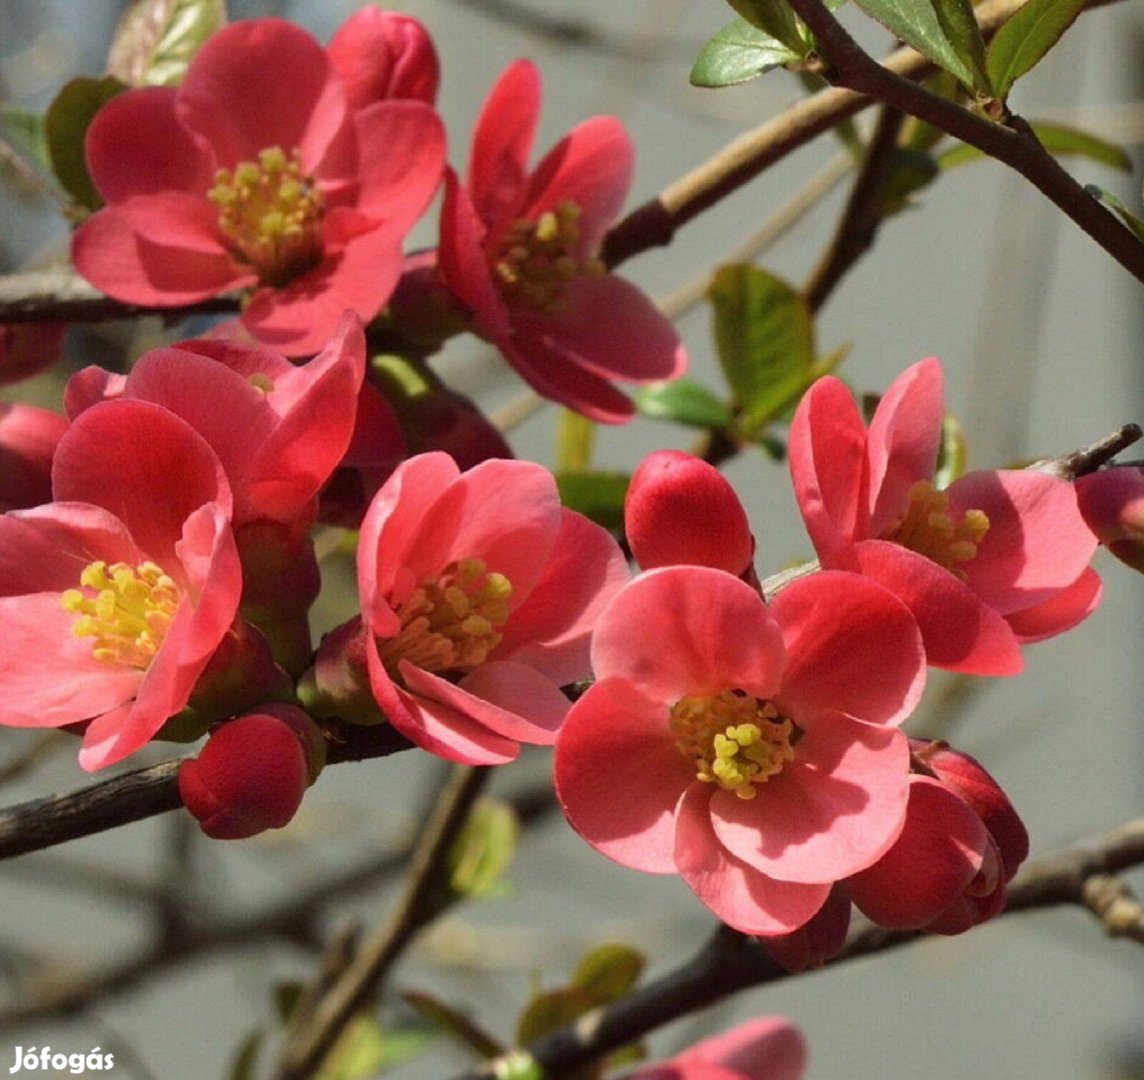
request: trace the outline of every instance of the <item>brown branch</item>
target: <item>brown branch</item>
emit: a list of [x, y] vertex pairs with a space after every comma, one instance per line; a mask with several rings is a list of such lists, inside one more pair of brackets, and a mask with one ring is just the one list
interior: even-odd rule
[[[755, 940], [722, 926], [694, 957], [675, 970], [614, 1003], [583, 1016], [573, 1025], [542, 1038], [527, 1049], [548, 1080], [557, 1080], [669, 1022], [741, 990], [780, 981], [791, 975], [772, 961]], [[1101, 878], [1144, 863], [1144, 821], [1142, 817], [1080, 845], [1029, 863], [1010, 885], [1008, 905], [1002, 915], [1070, 903], [1093, 911], [1107, 927], [1111, 911], [1121, 936], [1137, 937], [1131, 926], [1134, 913], [1124, 906], [1135, 903], [1122, 892], [1106, 904], [1092, 898], [1107, 895], [1107, 885]], [[844, 949], [827, 967], [898, 946], [925, 936], [918, 932], [891, 932], [865, 923], [853, 932]], [[457, 1076], [454, 1080], [487, 1080], [498, 1075], [500, 1058]]]
[[926, 122], [1013, 168], [1028, 180], [1136, 278], [1144, 282], [1144, 244], [1080, 185], [1042, 146], [1026, 123], [1016, 116], [1010, 117], [1008, 124], [995, 123], [906, 79], [868, 56], [819, 0], [791, 0], [791, 5], [814, 34], [828, 63], [825, 75], [832, 83], [865, 95]]
[[457, 766], [449, 786], [444, 790], [415, 852], [406, 888], [394, 912], [363, 943], [356, 956], [305, 1014], [296, 1018], [276, 1075], [281, 1080], [304, 1080], [315, 1075], [318, 1066], [352, 1017], [366, 1004], [415, 935], [451, 903], [452, 896], [442, 884], [446, 861], [474, 802], [490, 776], [490, 767]]
[[[117, 827], [178, 808], [182, 805], [177, 786], [177, 775], [182, 759], [175, 759], [120, 775], [74, 792], [37, 799], [0, 810], [0, 859], [9, 858]], [[329, 747], [328, 764], [385, 756], [409, 748], [413, 745], [388, 724], [374, 727], [344, 727], [339, 729], [339, 739]]]

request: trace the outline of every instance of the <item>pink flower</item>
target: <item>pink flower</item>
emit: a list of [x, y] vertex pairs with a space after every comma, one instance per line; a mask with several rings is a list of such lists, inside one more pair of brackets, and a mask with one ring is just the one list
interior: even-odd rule
[[[84, 223], [74, 236], [72, 254], [79, 272], [118, 300], [154, 306], [180, 306], [238, 289], [255, 290], [241, 318], [251, 334], [293, 356], [313, 353], [325, 344], [346, 308], [369, 321], [385, 303], [402, 270], [401, 241], [428, 204], [439, 183], [444, 161], [444, 133], [434, 110], [422, 100], [376, 100], [383, 90], [424, 93], [435, 80], [435, 70], [397, 72], [403, 61], [391, 53], [370, 62], [355, 44], [373, 16], [360, 16], [340, 34], [331, 57], [308, 33], [285, 21], [269, 18], [236, 23], [214, 34], [194, 58], [179, 88], [143, 88], [120, 94], [99, 111], [86, 134], [88, 170], [107, 205]], [[432, 55], [414, 41], [415, 68], [421, 69]]]
[[1116, 466], [1077, 479], [1075, 486], [1080, 509], [1086, 522], [1100, 542], [1117, 558], [1137, 571], [1144, 572], [1144, 467]]
[[326, 50], [331, 63], [344, 84], [348, 103], [352, 109], [364, 107], [376, 101], [395, 99], [415, 99], [434, 105], [439, 83], [439, 62], [432, 42], [422, 25], [415, 19], [400, 13], [383, 11], [372, 5], [366, 5], [350, 16], [334, 35]]
[[678, 564], [711, 566], [739, 576], [751, 565], [755, 545], [743, 506], [727, 479], [713, 466], [690, 454], [665, 449], [648, 455], [633, 474], [624, 506], [625, 531], [633, 556], [642, 569]]
[[806, 1071], [808, 1055], [806, 1041], [800, 1030], [786, 1018], [764, 1017], [744, 1023], [724, 1034], [703, 1040], [665, 1062], [641, 1066], [627, 1080], [801, 1080]]
[[[521, 743], [551, 744], [570, 705], [559, 687], [588, 676], [588, 639], [599, 610], [628, 577], [619, 547], [604, 530], [577, 514], [561, 508], [553, 476], [536, 464], [491, 459], [462, 474], [449, 456], [439, 452], [416, 456], [401, 465], [377, 494], [362, 524], [358, 552], [358, 573], [369, 687], [379, 708], [397, 729], [424, 748], [452, 760], [491, 765], [515, 758]], [[317, 674], [337, 660], [319, 651]]]
[[906, 603], [919, 623], [930, 665], [977, 674], [1014, 674], [1023, 667], [1019, 645], [1053, 636], [1073, 627], [1095, 608], [1100, 596], [1100, 579], [1087, 566], [1096, 544], [1081, 519], [1072, 485], [1034, 470], [979, 471], [962, 476], [942, 492], [933, 485], [942, 425], [942, 376], [940, 363], [931, 357], [906, 370], [884, 395], [868, 431], [851, 396], [840, 381], [830, 376], [817, 381], [802, 399], [790, 428], [790, 469], [802, 516], [823, 566], [860, 572], [882, 583]]
[[679, 873], [704, 904], [729, 926], [760, 936], [786, 935], [807, 923], [824, 905], [834, 883], [874, 863], [891, 846], [903, 824], [907, 798], [909, 754], [906, 738], [895, 726], [910, 712], [924, 684], [924, 656], [916, 626], [907, 609], [889, 591], [858, 575], [826, 571], [792, 583], [768, 607], [753, 588], [723, 571], [679, 565], [645, 572], [624, 588], [600, 615], [592, 641], [592, 662], [598, 681], [572, 707], [555, 747], [556, 793], [572, 826], [597, 850], [626, 866], [652, 873]]
[[36, 506], [51, 501], [51, 463], [57, 444], [69, 425], [65, 418], [51, 411], [28, 405], [0, 403], [0, 512]]
[[179, 769], [178, 784], [181, 798], [206, 835], [216, 839], [241, 839], [288, 824], [298, 809], [303, 796], [324, 763], [324, 746], [319, 729], [302, 710], [292, 706], [270, 704], [223, 724], [213, 732], [197, 758], [184, 761]]
[[527, 164], [539, 116], [541, 87], [538, 70], [528, 61], [516, 61], [502, 74], [485, 103], [475, 129], [466, 184], [449, 171], [442, 214], [439, 268], [449, 289], [471, 312], [473, 330], [494, 343], [535, 391], [601, 422], [622, 423], [634, 414], [630, 400], [609, 384], [611, 379], [644, 382], [678, 377], [686, 367], [686, 355], [671, 324], [637, 288], [607, 272], [598, 257], [604, 235], [618, 215], [630, 185], [634, 153], [628, 134], [614, 117], [595, 117], [577, 126], [530, 171]]
[[89, 720], [79, 763], [89, 771], [114, 763], [141, 747], [187, 704], [196, 682], [234, 620], [243, 583], [229, 524], [230, 492], [217, 457], [192, 429], [165, 409], [147, 402], [106, 402], [79, 417], [59, 442], [53, 466], [54, 503], [0, 516], [0, 603], [6, 632], [0, 638], [0, 724], [27, 727], [59, 727]]

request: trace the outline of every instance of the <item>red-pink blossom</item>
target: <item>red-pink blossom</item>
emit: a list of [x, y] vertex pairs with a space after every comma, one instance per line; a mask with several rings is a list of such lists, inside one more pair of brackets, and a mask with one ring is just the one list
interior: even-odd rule
[[235, 618], [242, 586], [239, 562], [229, 525], [231, 497], [221, 465], [201, 437], [170, 412], [149, 402], [127, 401], [100, 404], [79, 417], [59, 442], [53, 464], [54, 503], [0, 516], [0, 602], [6, 630], [0, 641], [0, 724], [28, 727], [58, 727], [88, 721], [79, 763], [89, 771], [116, 762], [141, 747], [188, 703], [193, 687]]
[[60, 358], [68, 328], [66, 323], [17, 323], [0, 326], [0, 385], [14, 383], [30, 377], [54, 365]]
[[630, 185], [634, 161], [633, 143], [615, 118], [596, 116], [578, 125], [530, 170], [528, 164], [539, 116], [541, 92], [539, 71], [523, 59], [510, 65], [492, 89], [477, 120], [466, 182], [447, 172], [438, 267], [448, 288], [471, 313], [472, 329], [495, 344], [534, 390], [600, 422], [624, 422], [633, 416], [632, 402], [609, 381], [647, 382], [677, 377], [686, 367], [686, 355], [672, 324], [641, 291], [605, 269], [599, 257], [603, 237], [618, 215]]
[[[537, 464], [491, 459], [463, 473], [445, 453], [422, 454], [403, 463], [377, 494], [362, 523], [358, 552], [358, 574], [368, 681], [376, 703], [395, 728], [426, 749], [450, 759], [479, 764], [501, 763], [518, 755], [520, 743], [551, 744], [570, 704], [559, 688], [589, 675], [589, 635], [601, 608], [628, 577], [622, 553], [607, 532], [577, 513], [562, 509], [553, 476]], [[316, 673], [321, 686], [324, 671], [341, 663], [331, 652], [336, 633], [319, 652]]]
[[1134, 569], [1144, 572], [1144, 468], [1137, 466], [1116, 466], [1078, 479], [1075, 486], [1080, 509], [1086, 522], [1101, 543], [1117, 558]]
[[183, 761], [178, 774], [178, 786], [183, 803], [200, 824], [203, 832], [215, 839], [240, 839], [286, 825], [294, 816], [306, 790], [324, 763], [324, 746], [319, 729], [301, 709], [286, 705], [269, 704], [221, 725], [213, 731], [197, 758]]
[[571, 824], [595, 849], [625, 865], [652, 873], [678, 873], [724, 923], [763, 937], [791, 933], [822, 909], [834, 883], [877, 861], [894, 842], [905, 818], [909, 764], [908, 741], [895, 726], [910, 712], [924, 684], [924, 655], [916, 625], [905, 606], [884, 588], [859, 575], [827, 571], [791, 583], [767, 606], [754, 588], [728, 573], [704, 567], [674, 566], [645, 572], [622, 590], [596, 621], [591, 662], [598, 680], [572, 708], [556, 743], [555, 772], [557, 795]]
[[412, 99], [434, 104], [439, 85], [439, 63], [433, 43], [421, 23], [409, 16], [396, 12], [383, 11], [374, 5], [366, 5], [350, 16], [332, 37], [326, 51], [345, 88], [348, 103], [351, 108], [362, 108], [374, 102], [393, 99]]
[[57, 444], [69, 425], [64, 417], [48, 410], [28, 405], [0, 403], [0, 512], [28, 508], [51, 501], [51, 463]]
[[86, 134], [88, 172], [106, 204], [76, 232], [71, 252], [79, 272], [118, 300], [154, 306], [180, 306], [239, 289], [253, 291], [241, 319], [252, 335], [290, 355], [312, 354], [324, 345], [346, 308], [369, 321], [386, 302], [402, 269], [402, 239], [424, 210], [439, 184], [444, 161], [444, 134], [438, 116], [424, 100], [377, 98], [386, 91], [423, 97], [437, 79], [422, 39], [397, 34], [388, 41], [411, 47], [409, 55], [363, 55], [372, 16], [358, 16], [339, 36], [332, 56], [301, 28], [273, 17], [236, 23], [215, 33], [194, 58], [180, 87], [141, 88], [118, 95], [99, 111]]
[[908, 605], [920, 625], [930, 665], [977, 674], [1014, 674], [1024, 666], [1019, 645], [1058, 634], [1074, 626], [1093, 610], [1100, 599], [1100, 579], [1087, 566], [1096, 545], [1080, 514], [1072, 484], [1034, 470], [979, 471], [966, 474], [939, 492], [933, 485], [942, 428], [942, 373], [939, 361], [930, 358], [907, 369], [886, 392], [867, 431], [851, 393], [833, 376], [818, 380], [804, 396], [791, 425], [789, 456], [795, 491], [806, 526], [823, 566], [860, 572], [884, 584]]
[[783, 1017], [762, 1017], [742, 1024], [725, 1033], [700, 1041], [664, 1062], [640, 1066], [627, 1080], [801, 1080], [806, 1071], [808, 1055], [806, 1040], [797, 1026]]
[[714, 467], [691, 454], [663, 449], [647, 456], [633, 474], [624, 505], [625, 533], [634, 558], [642, 569], [681, 564], [710, 566], [740, 576], [750, 564], [754, 553], [754, 542], [743, 506], [727, 479]]

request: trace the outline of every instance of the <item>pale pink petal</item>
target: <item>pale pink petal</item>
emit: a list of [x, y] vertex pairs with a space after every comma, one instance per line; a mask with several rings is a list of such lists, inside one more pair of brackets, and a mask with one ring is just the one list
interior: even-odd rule
[[869, 471], [869, 535], [878, 536], [890, 527], [908, 505], [910, 489], [916, 481], [933, 479], [942, 434], [943, 412], [943, 379], [940, 361], [931, 357], [911, 366], [897, 378], [881, 400], [870, 425], [868, 439]]
[[422, 25], [414, 18], [367, 5], [350, 16], [335, 33], [326, 48], [327, 55], [346, 89], [349, 108], [356, 109], [375, 101], [391, 98], [415, 98], [432, 104], [435, 100], [439, 78], [438, 60], [432, 41]]
[[[566, 354], [571, 362], [602, 378], [642, 382], [671, 379], [681, 375], [687, 367], [687, 354], [672, 323], [644, 293], [627, 281], [610, 273], [597, 276], [583, 275], [569, 284], [561, 310], [550, 314], [522, 311], [512, 313], [517, 334], [544, 341], [552, 352]], [[525, 348], [521, 339], [517, 347]]]
[[650, 873], [675, 873], [675, 807], [688, 786], [710, 788], [696, 783], [694, 766], [679, 753], [668, 727], [668, 705], [645, 696], [623, 677], [597, 681], [575, 704], [564, 722], [556, 745], [554, 775], [557, 797], [572, 827], [593, 847], [621, 864]]
[[87, 501], [106, 508], [123, 521], [139, 548], [164, 568], [176, 562], [174, 546], [189, 515], [204, 503], [220, 501], [229, 513], [232, 495], [221, 465], [207, 443], [188, 424], [161, 406], [134, 400], [116, 400], [93, 406], [78, 417], [58, 446], [53, 465], [53, 487], [57, 500]]
[[560, 531], [543, 575], [522, 605], [515, 609], [503, 629], [503, 637], [492, 656], [497, 659], [510, 659], [534, 668], [559, 685], [569, 684], [590, 674], [589, 640], [604, 607], [631, 576], [619, 547], [608, 532], [578, 513], [562, 510]]
[[491, 89], [475, 125], [466, 186], [479, 219], [487, 225], [517, 214], [528, 178], [528, 163], [540, 111], [541, 81], [538, 69], [528, 60], [517, 60], [508, 66]]
[[930, 665], [977, 675], [1013, 675], [1023, 670], [1023, 661], [1017, 640], [1005, 619], [985, 603], [959, 578], [924, 556], [887, 541], [864, 541], [855, 546], [854, 551], [860, 571], [885, 586], [905, 603], [917, 621]]
[[601, 616], [592, 643], [592, 661], [597, 677], [623, 676], [651, 698], [672, 704], [686, 696], [716, 695], [730, 689], [740, 689], [760, 699], [769, 699], [778, 692], [785, 659], [781, 630], [756, 592], [742, 581], [722, 571], [704, 567], [666, 567], [643, 573], [622, 589]]
[[552, 745], [571, 704], [556, 685], [530, 668], [510, 662], [488, 662], [480, 665], [455, 684], [402, 660], [398, 668], [406, 689], [419, 700], [438, 703], [449, 707], [506, 738], [534, 745]]
[[746, 1022], [723, 1034], [703, 1040], [679, 1054], [673, 1059], [681, 1064], [690, 1065], [697, 1062], [708, 1062], [721, 1065], [744, 1077], [771, 1080], [801, 1080], [807, 1064], [808, 1052], [806, 1040], [799, 1029], [784, 1017], [764, 1017]]
[[756, 789], [756, 797], [747, 801], [728, 791], [717, 791], [711, 798], [711, 816], [716, 834], [729, 851], [762, 873], [790, 882], [832, 883], [868, 867], [888, 850], [902, 828], [908, 799], [909, 747], [904, 733], [838, 717], [828, 722], [817, 722], [803, 730], [795, 750], [795, 759]]
[[989, 519], [989, 528], [974, 558], [959, 566], [971, 588], [990, 606], [1005, 616], [1047, 600], [1083, 573], [1098, 544], [1079, 512], [1072, 484], [1033, 470], [977, 471], [959, 478], [948, 489], [951, 515], [956, 522], [966, 510], [981, 509]]
[[608, 229], [619, 215], [631, 184], [635, 158], [634, 146], [622, 123], [614, 117], [595, 116], [577, 125], [543, 157], [531, 177], [523, 201], [521, 216], [534, 220], [543, 212], [554, 209], [565, 201], [574, 203], [580, 208], [578, 256], [584, 257], [596, 254]]
[[203, 196], [213, 184], [216, 166], [211, 151], [176, 119], [176, 90], [168, 87], [149, 87], [129, 91], [114, 98], [99, 110], [86, 131], [85, 152], [88, 169], [95, 186], [108, 203], [116, 203], [133, 196], [175, 191]]
[[[259, 150], [277, 146], [288, 154], [297, 147], [307, 168], [319, 161], [346, 117], [345, 92], [320, 44], [304, 30], [282, 19], [263, 18], [233, 23], [212, 35], [194, 58], [178, 91], [177, 115], [191, 130], [207, 139], [216, 153], [218, 166], [230, 169], [242, 161], [256, 160]], [[274, 78], [271, 73], [289, 73]]]
[[709, 807], [709, 787], [694, 783], [679, 802], [674, 859], [680, 873], [702, 902], [726, 924], [744, 933], [762, 936], [772, 936], [790, 933], [809, 921], [824, 904], [830, 893], [831, 885], [795, 883], [771, 878], [739, 859], [722, 845], [713, 827]]
[[445, 132], [440, 118], [430, 106], [418, 101], [382, 101], [357, 114], [355, 121], [359, 151], [357, 208], [363, 213], [390, 222], [407, 231], [424, 212], [441, 182], [445, 161]]
[[866, 577], [842, 571], [823, 571], [792, 582], [777, 595], [771, 605], [771, 613], [782, 628], [787, 654], [787, 665], [777, 703], [784, 714], [799, 720], [841, 712], [865, 721], [894, 724], [908, 717], [924, 690], [926, 656], [918, 628], [908, 608], [884, 587]]
[[808, 532], [819, 556], [826, 564], [846, 569], [852, 568], [846, 545], [867, 535], [867, 489], [866, 430], [852, 397], [840, 380], [828, 375], [814, 383], [800, 402], [791, 424], [788, 446], [789, 464], [798, 505]]
[[1026, 644], [1050, 638], [1073, 628], [1090, 615], [1099, 604], [1102, 596], [1102, 583], [1097, 573], [1089, 568], [1071, 585], [1062, 590], [1051, 599], [1027, 609], [1006, 615], [1006, 620], [1019, 641]]

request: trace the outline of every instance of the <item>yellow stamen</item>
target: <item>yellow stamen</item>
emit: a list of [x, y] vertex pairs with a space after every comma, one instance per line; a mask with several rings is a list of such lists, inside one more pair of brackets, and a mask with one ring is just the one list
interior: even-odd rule
[[954, 573], [958, 573], [954, 564], [968, 562], [977, 556], [979, 546], [991, 526], [988, 518], [982, 510], [972, 509], [965, 512], [960, 522], [955, 523], [950, 515], [948, 493], [934, 489], [932, 483], [923, 480], [915, 483], [910, 490], [910, 504], [902, 516], [882, 537], [902, 545], [928, 558]]
[[794, 757], [792, 742], [796, 730], [790, 719], [779, 716], [774, 706], [738, 690], [727, 690], [716, 696], [697, 696], [681, 698], [671, 709], [670, 726], [680, 753], [695, 764], [697, 780], [716, 784], [745, 800], [755, 798], [758, 786], [781, 771], [785, 763]]
[[447, 566], [437, 580], [423, 582], [397, 610], [403, 627], [395, 637], [378, 641], [379, 655], [391, 676], [397, 676], [398, 661], [405, 659], [428, 672], [466, 672], [483, 663], [504, 637], [498, 630], [508, 619], [512, 585], [503, 574], [487, 572], [485, 563], [479, 559], [462, 559]]
[[251, 265], [265, 284], [280, 286], [316, 264], [322, 255], [320, 226], [324, 210], [324, 199], [313, 179], [303, 174], [299, 150], [295, 149], [289, 156], [278, 146], [260, 150], [258, 160], [239, 163], [233, 170], [219, 169], [207, 197], [218, 207], [220, 230], [229, 241], [237, 258]]
[[181, 593], [174, 581], [152, 562], [144, 562], [135, 567], [122, 563], [109, 565], [101, 560], [87, 564], [80, 577], [81, 589], [70, 589], [61, 594], [60, 601], [63, 609], [78, 616], [73, 623], [73, 632], [77, 637], [93, 637], [92, 655], [99, 661], [146, 670], [160, 646], [178, 607]]
[[577, 277], [586, 275], [597, 276], [606, 272], [604, 265], [598, 258], [581, 259], [576, 255], [580, 238], [580, 207], [572, 201], [564, 201], [553, 210], [542, 213], [536, 220], [520, 219], [514, 222], [501, 240], [499, 256], [493, 267], [502, 295], [509, 304], [547, 312], [558, 311], [562, 306], [567, 285]]

